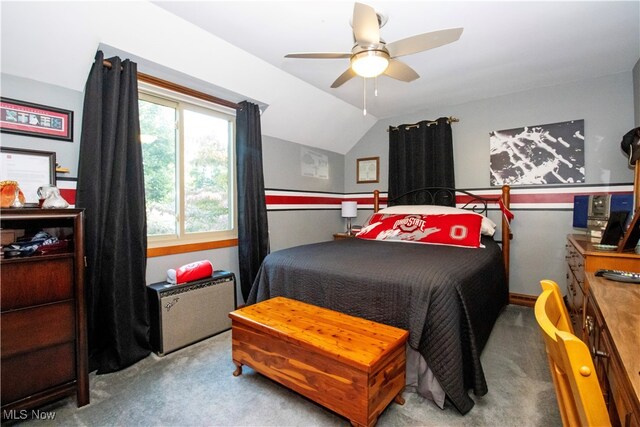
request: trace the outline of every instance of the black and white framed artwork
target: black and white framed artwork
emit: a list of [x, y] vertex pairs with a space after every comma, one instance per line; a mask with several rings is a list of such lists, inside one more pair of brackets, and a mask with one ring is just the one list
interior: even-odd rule
[[563, 122], [502, 130], [490, 132], [490, 182], [492, 186], [506, 185], [581, 183], [585, 181], [584, 154], [584, 120], [574, 120]]

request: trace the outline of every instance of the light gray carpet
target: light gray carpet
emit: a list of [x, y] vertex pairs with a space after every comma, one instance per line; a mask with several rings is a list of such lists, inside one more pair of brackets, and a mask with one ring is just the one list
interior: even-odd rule
[[[347, 420], [286, 389], [245, 367], [242, 377], [233, 377], [234, 366], [231, 360], [231, 333], [228, 331], [163, 357], [152, 355], [128, 369], [108, 375], [90, 375], [91, 404], [81, 408], [76, 407], [74, 397], [46, 406], [41, 410], [55, 412], [55, 421], [34, 420], [25, 423], [31, 425], [128, 426], [160, 425], [165, 426], [349, 426]], [[464, 417], [449, 405], [442, 410], [414, 393], [404, 392], [406, 403], [402, 406], [392, 403], [379, 418], [378, 426], [560, 426], [561, 422], [541, 338], [531, 308], [508, 306], [500, 316], [481, 358], [490, 391], [483, 397], [474, 397], [477, 405]]]

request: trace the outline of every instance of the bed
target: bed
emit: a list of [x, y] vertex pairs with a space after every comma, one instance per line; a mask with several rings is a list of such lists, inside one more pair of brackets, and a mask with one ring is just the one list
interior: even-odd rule
[[[397, 241], [398, 237], [385, 240], [373, 238], [351, 238], [300, 246], [274, 252], [265, 257], [246, 303], [251, 304], [278, 296], [283, 296], [382, 323], [409, 330], [410, 334], [407, 350], [407, 385], [444, 408], [445, 399], [464, 415], [475, 405], [467, 390], [479, 396], [486, 394], [488, 389], [479, 357], [498, 316], [508, 301], [509, 228], [506, 215], [502, 215], [502, 246], [484, 231], [486, 218], [482, 219], [483, 234], [474, 235], [478, 220], [471, 216], [486, 212], [488, 207], [500, 206], [509, 211], [509, 186], [504, 186], [499, 197], [489, 198], [476, 196], [466, 191], [440, 188], [419, 189], [387, 202], [391, 208], [379, 211], [379, 192], [374, 194], [374, 214], [361, 237], [366, 237], [368, 229], [379, 238], [376, 227], [388, 220], [396, 226], [409, 223], [413, 225], [423, 217], [429, 224], [435, 220], [457, 221], [450, 230], [465, 229], [471, 220], [470, 233], [480, 248], [445, 244], [423, 244]], [[473, 212], [461, 211], [459, 216], [426, 213], [421, 217], [414, 213], [399, 214], [408, 205], [421, 212], [422, 205], [444, 200], [445, 205], [456, 199]], [[415, 232], [408, 239], [415, 240]]]

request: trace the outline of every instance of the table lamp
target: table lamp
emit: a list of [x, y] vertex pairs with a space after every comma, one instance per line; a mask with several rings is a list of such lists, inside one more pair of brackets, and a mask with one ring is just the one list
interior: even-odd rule
[[351, 234], [351, 218], [357, 217], [357, 201], [342, 201], [341, 204], [341, 215], [343, 218], [347, 218], [347, 234]]

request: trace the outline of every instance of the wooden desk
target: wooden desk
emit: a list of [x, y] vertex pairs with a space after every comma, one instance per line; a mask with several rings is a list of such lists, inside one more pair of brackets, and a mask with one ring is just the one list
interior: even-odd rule
[[607, 269], [631, 271], [640, 271], [640, 255], [632, 253], [622, 253], [602, 251], [597, 250], [592, 242], [589, 242], [586, 235], [570, 234], [567, 239], [566, 251], [567, 271], [566, 277], [567, 281], [567, 298], [569, 313], [573, 324], [574, 332], [578, 337], [586, 341], [585, 320], [584, 310], [586, 305], [586, 296], [589, 292], [588, 285], [585, 281], [585, 272], [594, 272], [600, 269]]
[[617, 282], [598, 277], [591, 273], [586, 273], [585, 279], [588, 290], [586, 305], [586, 321], [588, 333], [585, 339], [594, 357], [594, 362], [613, 423], [625, 426], [640, 426], [640, 285]]

